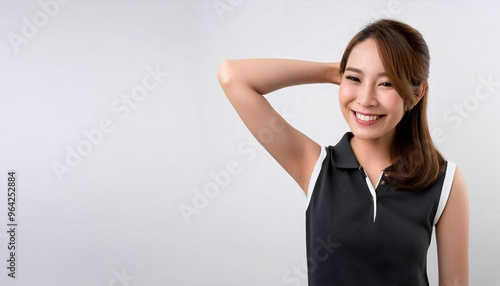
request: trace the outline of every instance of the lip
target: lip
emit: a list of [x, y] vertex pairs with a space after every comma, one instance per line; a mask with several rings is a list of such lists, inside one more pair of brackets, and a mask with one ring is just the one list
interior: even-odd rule
[[[382, 120], [385, 116], [384, 114], [378, 114], [368, 113], [364, 113], [353, 110], [351, 110], [352, 115], [354, 119], [358, 124], [363, 125], [372, 125], [376, 124]], [[360, 119], [356, 116], [356, 114], [360, 114], [366, 116], [378, 116], [380, 117], [375, 120], [371, 121], [364, 121]]]

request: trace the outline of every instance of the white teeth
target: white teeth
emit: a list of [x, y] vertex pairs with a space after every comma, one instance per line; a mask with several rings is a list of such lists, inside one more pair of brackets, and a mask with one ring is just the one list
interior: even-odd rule
[[357, 113], [355, 113], [356, 117], [361, 120], [364, 121], [374, 121], [381, 117], [382, 116], [376, 115], [365, 115]]

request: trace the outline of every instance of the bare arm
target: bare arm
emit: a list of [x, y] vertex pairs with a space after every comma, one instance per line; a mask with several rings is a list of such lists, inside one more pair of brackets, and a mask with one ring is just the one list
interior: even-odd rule
[[338, 63], [333, 64], [279, 59], [255, 59], [251, 60], [234, 60], [224, 61], [219, 68], [218, 75], [219, 81], [226, 95], [242, 120], [251, 132], [264, 147], [291, 176], [306, 193], [310, 176], [320, 152], [320, 146], [305, 135], [294, 128], [279, 115], [262, 95], [266, 94], [281, 88], [294, 85], [313, 83], [330, 83], [339, 84]]
[[438, 254], [439, 276], [439, 286], [469, 286], [469, 260], [468, 256], [469, 234], [469, 208], [467, 190], [465, 179], [459, 169], [457, 168], [448, 200], [444, 211], [436, 227], [436, 234]]

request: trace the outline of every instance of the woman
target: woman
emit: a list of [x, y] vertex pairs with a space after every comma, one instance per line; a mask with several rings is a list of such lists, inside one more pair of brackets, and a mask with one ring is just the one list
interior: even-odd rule
[[[384, 19], [374, 22], [355, 35], [348, 45], [340, 63], [323, 63], [275, 59], [233, 60], [223, 62], [218, 73], [219, 80], [226, 95], [249, 130], [307, 194], [309, 201], [306, 213], [306, 226], [309, 285], [429, 285], [426, 270], [426, 259], [432, 231], [435, 225], [438, 253], [439, 285], [468, 285], [468, 201], [465, 181], [459, 169], [451, 162], [445, 160], [433, 145], [427, 125], [426, 110], [428, 93], [429, 55], [427, 45], [419, 32], [406, 24], [397, 21]], [[336, 145], [324, 148], [288, 124], [271, 106], [262, 95], [284, 87], [310, 83], [331, 83], [339, 85], [339, 101], [342, 113], [351, 130]], [[269, 130], [274, 132], [270, 137]]]

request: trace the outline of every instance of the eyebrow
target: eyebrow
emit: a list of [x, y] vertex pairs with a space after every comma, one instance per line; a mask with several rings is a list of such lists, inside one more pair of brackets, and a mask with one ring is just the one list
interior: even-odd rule
[[[353, 67], [348, 67], [344, 70], [349, 71], [350, 71], [358, 73], [363, 74], [363, 71], [357, 68]], [[387, 73], [386, 72], [382, 72], [377, 74], [378, 77], [382, 77], [387, 76]]]

